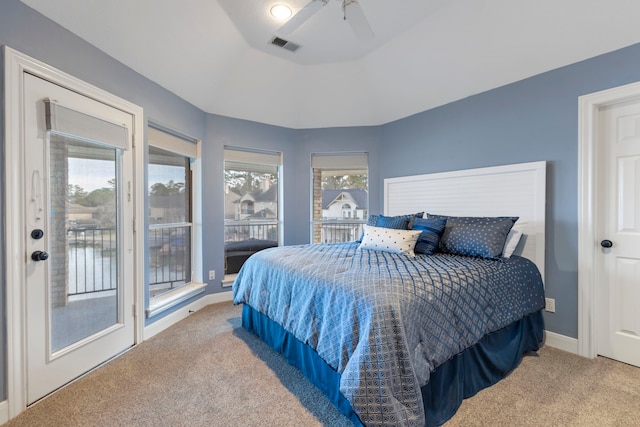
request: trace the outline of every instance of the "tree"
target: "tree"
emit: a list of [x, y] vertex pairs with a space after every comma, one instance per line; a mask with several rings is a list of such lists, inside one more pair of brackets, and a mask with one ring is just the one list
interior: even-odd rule
[[150, 196], [166, 196], [174, 194], [179, 194], [184, 192], [185, 188], [185, 183], [176, 183], [172, 180], [165, 184], [161, 183], [155, 183], [151, 186], [150, 191]]
[[75, 204], [81, 204], [80, 202], [83, 198], [87, 196], [87, 192], [81, 187], [77, 185], [68, 184], [68, 188], [67, 193], [69, 202]]
[[352, 175], [347, 174], [343, 175], [322, 176], [322, 190], [348, 189], [360, 189], [367, 190], [368, 186], [368, 179], [366, 174]]
[[225, 183], [231, 191], [241, 195], [260, 189], [263, 180], [268, 179], [272, 185], [277, 185], [277, 173], [270, 173], [242, 170], [225, 169]]
[[110, 188], [102, 188], [94, 190], [77, 202], [84, 206], [90, 207], [94, 207], [103, 206], [111, 203], [112, 205], [115, 201], [115, 193], [114, 189]]

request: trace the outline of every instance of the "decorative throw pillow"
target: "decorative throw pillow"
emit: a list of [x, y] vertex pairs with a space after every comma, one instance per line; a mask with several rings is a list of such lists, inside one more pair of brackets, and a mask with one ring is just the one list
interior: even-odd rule
[[429, 214], [427, 218], [446, 218], [447, 221], [446, 226], [440, 241], [440, 250], [445, 253], [472, 256], [476, 256], [486, 258], [499, 258], [502, 254], [506, 239], [509, 232], [519, 217], [450, 217]]
[[[391, 217], [380, 215], [369, 215], [366, 225], [378, 227], [398, 229], [411, 229], [414, 219], [418, 217], [422, 218], [425, 212], [420, 212], [415, 214], [400, 215]], [[364, 235], [364, 230], [358, 241], [361, 242]]]
[[402, 253], [414, 256], [414, 248], [419, 235], [421, 234], [421, 230], [404, 230], [387, 228], [364, 225], [364, 234], [359, 249], [366, 249], [397, 253]]
[[414, 251], [418, 253], [429, 255], [433, 254], [438, 248], [439, 242], [446, 225], [446, 219], [416, 218], [413, 225], [413, 230], [421, 230], [421, 234], [418, 238]]
[[377, 227], [397, 229], [402, 229], [407, 230], [411, 218], [407, 215], [401, 216], [391, 217], [380, 215], [378, 215], [375, 225]]

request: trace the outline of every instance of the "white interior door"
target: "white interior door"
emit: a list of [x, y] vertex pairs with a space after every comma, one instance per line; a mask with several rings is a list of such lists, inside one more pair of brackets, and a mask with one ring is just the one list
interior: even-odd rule
[[598, 329], [597, 348], [598, 354], [640, 367], [640, 142], [640, 99], [602, 108], [599, 114], [599, 127], [598, 186], [598, 237], [601, 241], [600, 253], [596, 279], [598, 284]]
[[133, 345], [135, 340], [133, 246], [133, 202], [130, 197], [133, 172], [133, 156], [131, 146], [133, 119], [132, 115], [32, 75], [24, 73], [24, 136], [26, 157], [24, 170], [26, 243], [26, 343], [27, 399], [30, 404]]

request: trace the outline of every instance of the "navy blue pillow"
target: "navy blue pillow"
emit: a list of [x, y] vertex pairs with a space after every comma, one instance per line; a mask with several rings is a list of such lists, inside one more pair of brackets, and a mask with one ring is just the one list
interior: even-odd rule
[[429, 219], [446, 219], [446, 226], [441, 238], [439, 248], [442, 252], [446, 253], [487, 258], [499, 258], [502, 253], [507, 235], [519, 217], [451, 217], [428, 214]]
[[[370, 215], [367, 221], [367, 225], [378, 227], [396, 229], [404, 229], [411, 230], [415, 218], [422, 218], [425, 212], [420, 212], [415, 214], [402, 215], [390, 217], [381, 215]], [[362, 241], [365, 232], [362, 232], [358, 242]]]
[[446, 219], [416, 218], [412, 228], [414, 230], [423, 230], [417, 241], [413, 252], [429, 255], [435, 253], [438, 248], [440, 239], [444, 231], [446, 224]]
[[375, 227], [378, 227], [394, 229], [402, 229], [406, 230], [408, 227], [410, 219], [407, 215], [391, 217], [380, 215], [377, 218]]

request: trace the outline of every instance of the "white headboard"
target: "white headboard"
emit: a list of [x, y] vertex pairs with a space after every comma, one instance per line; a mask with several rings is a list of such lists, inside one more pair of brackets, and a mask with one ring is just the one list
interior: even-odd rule
[[546, 161], [535, 162], [457, 171], [384, 179], [384, 214], [391, 216], [423, 211], [427, 213], [457, 216], [519, 216], [518, 227], [526, 234], [516, 253], [532, 260], [538, 266], [544, 280], [545, 250]]

